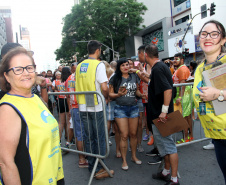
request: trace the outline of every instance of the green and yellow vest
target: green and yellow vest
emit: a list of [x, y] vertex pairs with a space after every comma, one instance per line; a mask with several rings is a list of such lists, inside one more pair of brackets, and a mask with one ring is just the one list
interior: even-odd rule
[[[193, 97], [194, 101], [197, 111], [199, 118], [204, 129], [205, 136], [209, 138], [218, 139], [226, 139], [226, 113], [216, 116], [211, 101], [210, 102], [206, 102], [206, 115], [200, 115], [199, 104], [202, 100], [200, 98], [199, 94], [200, 92], [197, 87], [198, 86], [199, 88], [203, 86], [203, 80], [202, 73], [204, 65], [204, 62], [197, 67], [195, 74], [195, 77], [193, 89]], [[220, 59], [220, 60], [222, 63], [226, 63], [226, 54], [225, 56]], [[207, 71], [209, 69], [210, 65], [209, 65], [205, 67]]]
[[37, 95], [34, 95], [30, 98], [14, 95], [7, 94], [0, 100], [0, 104], [7, 104], [13, 107], [26, 123], [27, 127], [26, 137], [27, 143], [26, 145], [29, 153], [31, 170], [31, 185], [56, 185], [58, 180], [63, 179], [64, 177], [61, 151], [60, 144], [59, 129], [58, 124], [55, 118], [51, 114], [48, 109], [43, 103]]
[[[86, 60], [85, 60], [77, 66], [76, 71], [76, 91], [80, 92], [81, 91], [96, 91], [95, 81], [96, 79], [96, 71], [97, 67], [100, 63], [101, 62], [95, 59], [88, 59]], [[85, 97], [85, 95], [78, 95], [78, 103], [81, 104], [86, 104]], [[97, 97], [95, 93], [94, 96], [94, 102], [96, 106], [98, 103]]]

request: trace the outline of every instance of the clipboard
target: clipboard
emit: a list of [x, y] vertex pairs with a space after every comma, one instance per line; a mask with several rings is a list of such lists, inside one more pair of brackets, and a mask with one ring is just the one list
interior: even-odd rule
[[[207, 87], [208, 86], [214, 87], [221, 90], [225, 90], [226, 88], [225, 82], [226, 82], [225, 78], [226, 74], [226, 63], [225, 63], [218, 66], [202, 72], [203, 77]], [[226, 113], [226, 101], [220, 102], [219, 102], [218, 99], [214, 100], [213, 99], [212, 103], [214, 110], [216, 116]]]
[[158, 129], [162, 137], [166, 137], [170, 135], [181, 131], [184, 130], [188, 129], [188, 124], [186, 120], [183, 117], [179, 110], [176, 111], [169, 114], [167, 114], [167, 119], [165, 123], [159, 121], [159, 118], [153, 120], [153, 122]]

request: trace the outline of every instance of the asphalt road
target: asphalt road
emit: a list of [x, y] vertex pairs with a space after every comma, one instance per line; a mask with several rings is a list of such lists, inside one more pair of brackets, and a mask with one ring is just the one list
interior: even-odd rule
[[[209, 144], [210, 140], [200, 142], [191, 144], [186, 146], [178, 147], [179, 163], [179, 173], [181, 177], [179, 180], [181, 185], [224, 185], [224, 179], [220, 169], [216, 160], [215, 154], [214, 150], [203, 150], [202, 146]], [[147, 164], [147, 163], [151, 157], [146, 156], [145, 153], [147, 151], [151, 150], [154, 146], [148, 146], [146, 141], [145, 143], [143, 140], [142, 144], [145, 150], [142, 154], [137, 152], [138, 159], [142, 160], [142, 165], [137, 165], [130, 161], [131, 157], [131, 152], [127, 152], [127, 158], [129, 167], [129, 171], [122, 171], [121, 166], [122, 160], [115, 157], [115, 147], [114, 136], [111, 140], [113, 144], [110, 148], [110, 154], [106, 160], [105, 160], [108, 167], [114, 170], [115, 174], [113, 178], [108, 178], [101, 180], [92, 179], [92, 185], [155, 185], [164, 185], [166, 182], [152, 179], [152, 173], [156, 172], [159, 166], [160, 165], [151, 165]], [[65, 179], [66, 185], [87, 185], [90, 177], [90, 174], [87, 168], [83, 169], [78, 167], [78, 154], [74, 153], [68, 153], [63, 156]], [[199, 123], [197, 120], [195, 123], [195, 140], [203, 136], [202, 129], [200, 129]]]

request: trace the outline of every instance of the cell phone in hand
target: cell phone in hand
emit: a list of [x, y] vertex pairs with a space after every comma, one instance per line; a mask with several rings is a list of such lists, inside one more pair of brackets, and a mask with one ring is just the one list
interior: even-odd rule
[[119, 89], [123, 92], [127, 91], [126, 90], [126, 86], [120, 86]]

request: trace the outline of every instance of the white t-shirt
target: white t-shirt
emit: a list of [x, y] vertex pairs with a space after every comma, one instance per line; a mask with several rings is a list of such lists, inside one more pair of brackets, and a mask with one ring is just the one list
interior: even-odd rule
[[[96, 87], [96, 91], [101, 93], [101, 84], [108, 81], [108, 78], [107, 78], [105, 65], [102, 63], [100, 63], [97, 67], [96, 74], [96, 78], [95, 83]], [[103, 111], [103, 107], [102, 102], [99, 96], [97, 94], [99, 104], [94, 107], [86, 107], [86, 104], [79, 104], [79, 110], [83, 112], [98, 112]]]
[[55, 89], [55, 79], [52, 83], [52, 85]]

